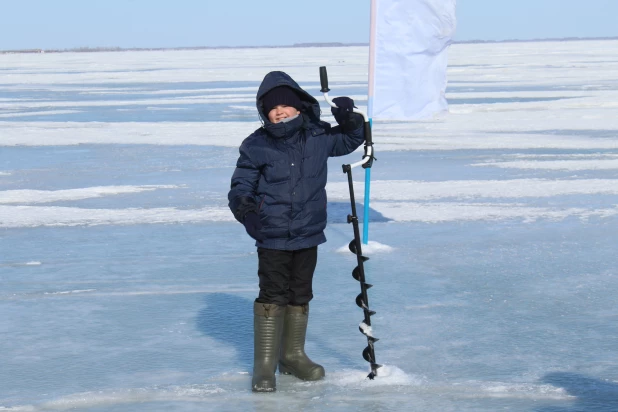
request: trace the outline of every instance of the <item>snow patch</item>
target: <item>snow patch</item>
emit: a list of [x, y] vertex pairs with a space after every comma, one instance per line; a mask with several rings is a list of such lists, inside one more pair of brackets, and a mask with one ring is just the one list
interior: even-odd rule
[[597, 159], [595, 160], [566, 160], [544, 161], [534, 161], [530, 160], [526, 161], [516, 161], [494, 162], [479, 163], [471, 164], [471, 166], [482, 167], [488, 166], [502, 168], [509, 168], [531, 170], [535, 169], [540, 170], [567, 170], [571, 171], [590, 170], [609, 170], [618, 169], [618, 160], [614, 159]]
[[0, 134], [2, 138], [0, 146], [48, 146], [90, 144], [140, 144], [163, 145], [187, 145], [239, 147], [245, 137], [259, 127], [259, 122], [155, 122], [151, 123], [143, 122], [112, 123], [92, 122], [0, 122]]
[[369, 324], [368, 326], [364, 321], [360, 323], [359, 327], [361, 330], [366, 336], [373, 337], [372, 332], [372, 328]]
[[44, 203], [62, 201], [80, 200], [120, 194], [137, 193], [162, 189], [176, 189], [183, 186], [169, 185], [144, 185], [140, 186], [105, 186], [84, 188], [60, 190], [30, 190], [26, 189], [20, 190], [16, 190], [0, 191], [0, 204], [23, 203]]
[[255, 96], [252, 94], [233, 94], [229, 95], [213, 95], [191, 96], [179, 98], [133, 99], [129, 101], [125, 100], [86, 100], [70, 101], [66, 100], [58, 101], [22, 101], [17, 103], [9, 102], [0, 102], [0, 110], [28, 110], [42, 108], [81, 107], [108, 107], [125, 106], [130, 103], [133, 106], [139, 106], [154, 107], [164, 105], [206, 104], [235, 102], [240, 103], [255, 103]]
[[339, 372], [333, 372], [328, 374], [326, 378], [326, 383], [333, 384], [337, 386], [348, 387], [369, 387], [385, 385], [410, 386], [419, 386], [424, 383], [424, 380], [416, 376], [408, 374], [396, 366], [384, 365], [378, 369], [378, 375], [373, 381], [366, 378], [370, 371], [359, 371], [347, 370]]
[[[227, 207], [208, 207], [197, 209], [179, 209], [170, 207], [146, 209], [140, 208], [114, 209], [93, 209], [53, 206], [0, 206], [0, 228], [52, 226], [56, 227], [71, 226], [124, 225], [151, 224], [172, 224], [218, 222], [234, 222], [235, 218]], [[543, 219], [557, 221], [572, 217], [587, 220], [591, 218], [606, 218], [618, 215], [618, 207], [601, 209], [532, 207], [522, 204], [458, 203], [373, 202], [372, 209], [389, 221], [435, 223], [455, 221], [491, 221], [515, 219], [530, 223]], [[368, 245], [362, 245], [363, 255], [392, 252], [394, 248], [378, 243], [374, 244], [370, 241]], [[348, 244], [336, 250], [337, 253], [349, 254]]]
[[[392, 247], [375, 241], [368, 241], [368, 244], [362, 244], [361, 247], [363, 254], [364, 255], [379, 253], [390, 253], [396, 249]], [[347, 245], [341, 247], [336, 250], [337, 253], [350, 253], [349, 244], [345, 244]]]
[[143, 224], [167, 224], [213, 222], [231, 222], [236, 220], [228, 208], [209, 207], [200, 209], [185, 210], [173, 208], [162, 208], [142, 209], [138, 208], [120, 209], [89, 209], [69, 207], [14, 206], [0, 206], [0, 227], [6, 228], [13, 227], [64, 226], [128, 225]]
[[383, 253], [389, 253], [395, 250], [395, 248], [391, 247], [391, 246], [374, 241], [368, 241], [368, 243], [367, 244], [362, 246], [363, 254], [373, 254], [382, 252]]
[[52, 410], [61, 411], [89, 408], [103, 408], [118, 405], [126, 405], [150, 402], [204, 402], [212, 400], [211, 396], [226, 393], [224, 389], [212, 384], [196, 384], [194, 385], [130, 389], [77, 393], [39, 404], [31, 405], [20, 405], [7, 408], [0, 406], [0, 410], [31, 412]]
[[38, 266], [42, 264], [41, 262], [37, 261], [28, 261], [30, 262], [26, 262], [6, 263], [0, 263], [0, 267], [14, 267], [33, 266]]
[[[371, 199], [379, 201], [390, 200], [430, 200], [444, 198], [468, 199], [473, 198], [505, 198], [546, 197], [564, 195], [603, 194], [618, 194], [618, 179], [566, 179], [562, 180], [540, 179], [532, 179], [492, 180], [462, 180], [440, 181], [376, 180], [371, 183]], [[336, 182], [327, 184], [328, 199], [335, 200], [343, 200], [348, 199], [348, 184], [343, 182]], [[364, 191], [364, 181], [353, 183], [359, 192]]]
[[618, 216], [618, 205], [613, 208], [603, 209], [529, 207], [524, 204], [458, 203], [411, 203], [399, 202], [395, 203], [379, 202], [374, 202], [371, 207], [379, 212], [383, 217], [397, 222], [412, 221], [430, 223], [457, 221], [499, 220], [516, 219], [529, 223], [542, 219], [557, 221], [572, 217], [578, 217], [584, 221], [593, 217], [604, 218]]
[[403, 308], [409, 310], [428, 309], [443, 308], [460, 307], [464, 307], [468, 305], [463, 302], [458, 302], [454, 301], [452, 302], [434, 302], [425, 304], [407, 305]]
[[229, 108], [238, 110], [245, 111], [255, 112], [256, 110], [255, 106], [246, 106], [234, 105], [230, 105]]
[[[0, 113], [0, 118], [11, 118], [20, 117], [39, 116], [56, 115], [67, 114], [82, 113], [78, 110], [47, 110], [45, 111], [18, 112]], [[22, 107], [18, 108], [22, 110]]]
[[45, 292], [35, 292], [13, 293], [9, 299], [18, 299], [25, 298], [29, 299], [54, 298], [67, 296], [75, 294], [82, 294], [86, 293], [90, 296], [96, 297], [107, 296], [119, 297], [124, 296], [159, 296], [216, 294], [222, 293], [237, 294], [256, 294], [256, 287], [230, 286], [225, 285], [221, 287], [194, 288], [182, 289], [183, 288], [173, 289], [131, 290], [123, 290], [111, 291], [95, 289], [79, 289], [63, 291]]
[[61, 295], [76, 294], [92, 292], [96, 291], [96, 289], [84, 289], [80, 290], [61, 291], [55, 292], [44, 292], [45, 295]]
[[574, 396], [570, 395], [562, 388], [557, 388], [551, 385], [522, 384], [506, 383], [485, 383], [481, 385], [481, 393], [484, 397], [497, 398], [519, 398], [526, 399], [531, 397], [545, 399], [553, 399], [558, 400], [567, 398], [577, 398]]

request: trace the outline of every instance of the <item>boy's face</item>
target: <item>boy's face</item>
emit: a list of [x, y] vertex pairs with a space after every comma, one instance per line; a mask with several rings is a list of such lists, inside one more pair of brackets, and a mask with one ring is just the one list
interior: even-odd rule
[[291, 106], [283, 105], [276, 105], [268, 114], [268, 119], [273, 123], [277, 123], [286, 118], [290, 117], [294, 117], [300, 113], [297, 109]]

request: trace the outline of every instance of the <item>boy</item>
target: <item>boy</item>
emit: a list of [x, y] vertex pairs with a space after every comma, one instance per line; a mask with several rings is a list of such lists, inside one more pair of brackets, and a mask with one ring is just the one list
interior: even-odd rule
[[327, 218], [326, 205], [327, 159], [331, 156], [341, 156], [351, 153], [364, 142], [364, 121], [362, 116], [352, 112], [355, 102], [346, 96], [333, 99], [338, 108], [331, 109], [339, 126], [331, 128], [330, 124], [319, 120], [320, 108], [316, 99], [306, 92], [286, 73], [275, 71], [267, 74], [259, 87], [255, 103], [264, 125], [243, 141], [228, 196], [229, 206], [237, 220], [243, 224], [247, 232], [256, 242], [258, 258], [259, 295], [254, 304], [254, 364], [252, 387], [253, 392], [270, 392], [276, 390], [275, 371], [278, 365], [280, 373], [291, 374], [303, 380], [320, 380], [325, 374], [323, 367], [311, 361], [304, 351], [309, 308], [308, 304], [312, 297], [312, 280], [317, 260], [317, 246], [326, 241], [324, 234]]

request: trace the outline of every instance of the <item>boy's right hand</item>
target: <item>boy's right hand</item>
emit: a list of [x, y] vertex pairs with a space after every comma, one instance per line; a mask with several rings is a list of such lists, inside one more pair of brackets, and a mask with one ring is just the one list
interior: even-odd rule
[[359, 113], [352, 113], [355, 107], [353, 99], [345, 96], [333, 98], [333, 103], [337, 105], [337, 108], [331, 107], [331, 112], [337, 122], [341, 127], [344, 132], [350, 132], [363, 126], [364, 122], [364, 118]]
[[345, 113], [352, 112], [355, 107], [353, 99], [346, 96], [341, 96], [333, 99], [332, 98], [332, 102], [338, 107], [331, 107], [331, 112], [335, 118], [344, 115]]
[[262, 225], [259, 216], [254, 212], [250, 212], [245, 215], [243, 220], [243, 224], [248, 234], [254, 239], [260, 241], [265, 239], [265, 236], [261, 233]]

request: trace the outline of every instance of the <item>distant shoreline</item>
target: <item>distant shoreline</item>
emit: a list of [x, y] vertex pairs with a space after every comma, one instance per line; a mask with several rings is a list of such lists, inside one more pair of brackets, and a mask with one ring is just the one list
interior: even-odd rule
[[[323, 43], [316, 42], [314, 43], [301, 43], [289, 45], [271, 46], [205, 46], [183, 47], [140, 48], [102, 47], [82, 47], [66, 49], [28, 49], [6, 50], [0, 50], [0, 54], [18, 54], [22, 53], [27, 54], [62, 53], [116, 52], [137, 51], [173, 51], [196, 50], [218, 50], [241, 49], [283, 48], [329, 47], [349, 47], [368, 46], [368, 43], [341, 43], [337, 42]], [[477, 40], [455, 41], [451, 44], [482, 44], [505, 43], [523, 43], [546, 42], [588, 41], [618, 40], [618, 37], [568, 37], [566, 38], [518, 39], [496, 40]]]

